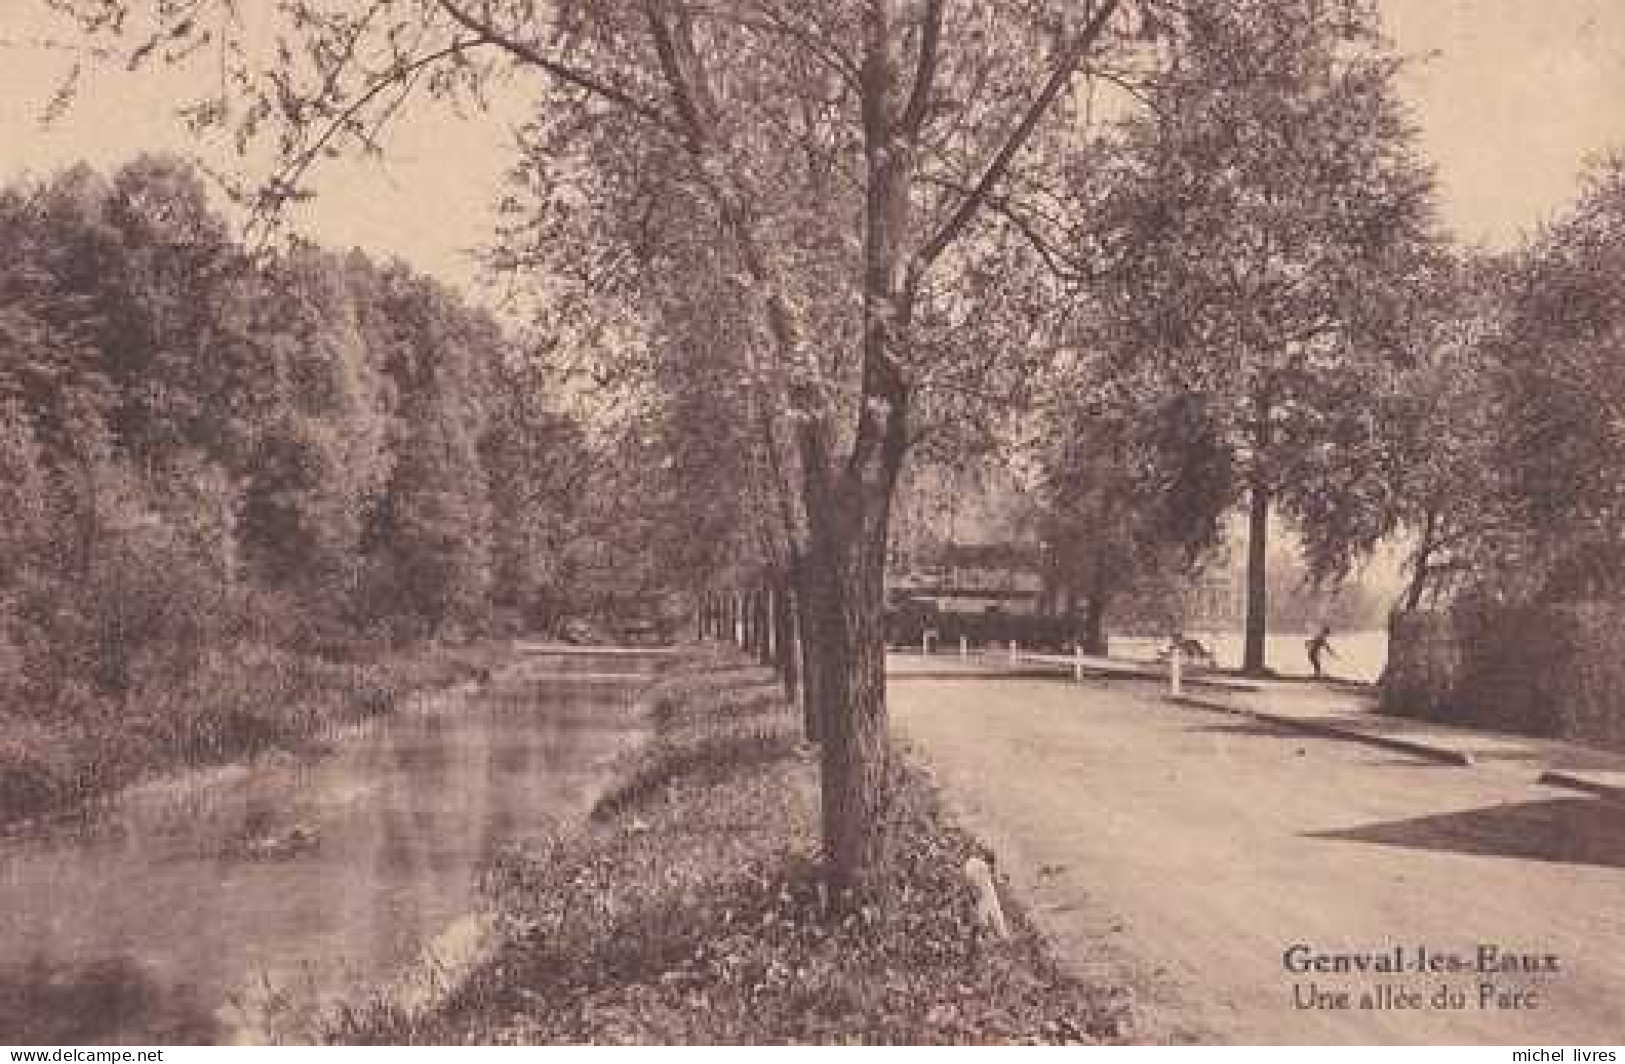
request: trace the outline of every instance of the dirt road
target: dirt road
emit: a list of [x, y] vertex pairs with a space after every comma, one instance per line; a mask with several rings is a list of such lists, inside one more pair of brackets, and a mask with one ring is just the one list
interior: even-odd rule
[[895, 678], [889, 696], [898, 730], [921, 753], [971, 827], [1000, 852], [1001, 867], [1080, 972], [1130, 985], [1140, 1002], [1148, 1041], [1613, 1044], [1625, 1040], [1625, 812], [1620, 806], [1470, 768], [1441, 766], [1346, 742], [1310, 738], [1221, 715], [1169, 707], [1142, 687], [1033, 680]]

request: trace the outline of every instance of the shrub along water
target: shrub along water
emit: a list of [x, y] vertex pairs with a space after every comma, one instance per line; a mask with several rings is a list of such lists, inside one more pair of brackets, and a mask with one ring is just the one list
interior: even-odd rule
[[43, 813], [63, 809], [170, 769], [220, 764], [274, 750], [296, 750], [318, 744], [326, 729], [387, 713], [407, 694], [485, 677], [507, 649], [484, 644], [458, 648], [422, 646], [376, 653], [370, 661], [339, 663], [254, 645], [211, 653], [181, 684], [137, 689], [119, 704], [91, 700], [68, 718], [56, 707], [42, 720], [0, 713], [0, 830]]

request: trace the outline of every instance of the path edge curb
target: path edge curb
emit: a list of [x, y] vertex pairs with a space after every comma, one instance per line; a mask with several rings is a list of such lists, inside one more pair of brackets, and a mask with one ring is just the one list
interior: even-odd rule
[[1539, 784], [1561, 787], [1588, 793], [1616, 803], [1625, 804], [1625, 787], [1603, 783], [1586, 778], [1583, 773], [1576, 773], [1560, 770], [1547, 770], [1536, 780]]
[[1164, 701], [1191, 708], [1221, 712], [1245, 717], [1318, 736], [1361, 743], [1397, 751], [1452, 766], [1469, 767], [1475, 763], [1468, 752], [1417, 741], [1378, 734], [1327, 723], [1238, 707], [1211, 700], [1182, 695], [1164, 695]]

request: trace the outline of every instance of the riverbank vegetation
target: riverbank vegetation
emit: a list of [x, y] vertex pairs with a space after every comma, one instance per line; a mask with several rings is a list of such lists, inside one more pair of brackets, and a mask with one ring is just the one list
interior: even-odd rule
[[464, 682], [482, 682], [512, 654], [506, 644], [477, 643], [455, 646], [414, 645], [397, 649], [375, 647], [349, 662], [257, 644], [207, 652], [197, 668], [171, 687], [146, 690], [122, 703], [91, 701], [72, 715], [0, 713], [0, 831], [37, 815], [72, 808], [154, 775], [179, 768], [221, 764], [279, 750], [320, 749], [330, 728], [391, 712], [403, 697]]
[[658, 730], [653, 742], [624, 763], [620, 785], [603, 797], [586, 831], [544, 847], [512, 851], [494, 869], [488, 885], [512, 938], [496, 959], [431, 1014], [408, 1019], [385, 1008], [354, 1011], [332, 1034], [339, 1041], [504, 1044], [1068, 1043], [1116, 1040], [1131, 1033], [1131, 998], [1079, 983], [1059, 969], [1028, 922], [1014, 911], [1012, 939], [994, 941], [978, 926], [963, 865], [984, 852], [945, 815], [927, 778], [913, 767], [902, 767], [886, 823], [893, 848], [884, 900], [856, 909], [832, 905], [819, 869], [817, 763], [770, 672], [730, 657], [703, 659], [666, 681], [653, 705]]
[[583, 453], [573, 423], [555, 411], [493, 319], [443, 286], [400, 265], [303, 246], [252, 257], [211, 209], [200, 176], [175, 158], [145, 157], [105, 178], [82, 167], [0, 190], [0, 604], [0, 818], [23, 816], [114, 787], [159, 767], [217, 761], [297, 739], [328, 719], [382, 712], [401, 690], [468, 674], [453, 652], [412, 653], [414, 645], [547, 624], [562, 606], [556, 590], [574, 574], [565, 533]]

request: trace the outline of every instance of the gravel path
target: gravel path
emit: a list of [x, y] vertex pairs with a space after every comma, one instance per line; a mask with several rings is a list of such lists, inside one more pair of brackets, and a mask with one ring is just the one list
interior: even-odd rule
[[[1001, 855], [1002, 868], [1080, 972], [1131, 986], [1141, 1006], [1148, 1041], [1616, 1044], [1625, 1037], [1625, 821], [1617, 805], [1481, 770], [1437, 765], [1354, 744], [1302, 736], [1219, 714], [1171, 707], [1121, 684], [923, 677], [892, 680], [890, 701], [897, 728], [934, 769], [951, 802]], [[1481, 946], [1517, 955], [1556, 955], [1556, 972], [1479, 972]], [[1405, 968], [1397, 974], [1353, 970], [1361, 957], [1397, 951]], [[1290, 971], [1284, 955], [1297, 944], [1301, 954], [1344, 971]], [[1443, 988], [1463, 995], [1461, 1008], [1432, 1000]], [[1418, 961], [1418, 949], [1448, 967], [1441, 973]]]

